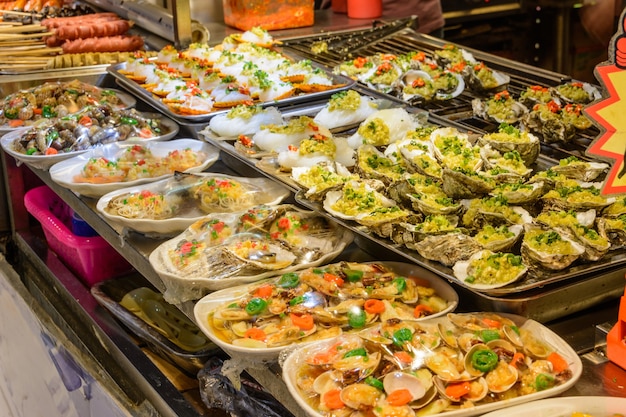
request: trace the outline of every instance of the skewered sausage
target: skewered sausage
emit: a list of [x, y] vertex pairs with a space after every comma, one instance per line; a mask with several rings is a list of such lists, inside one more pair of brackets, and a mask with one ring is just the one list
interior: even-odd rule
[[97, 24], [89, 21], [83, 24], [75, 25], [67, 25], [61, 26], [55, 29], [55, 34], [58, 39], [63, 40], [73, 40], [73, 39], [110, 36], [121, 35], [126, 33], [130, 29], [131, 24], [128, 20], [118, 20], [101, 22], [98, 20]]
[[96, 13], [79, 16], [61, 17], [50, 18], [44, 19], [41, 22], [42, 25], [47, 27], [49, 30], [65, 25], [74, 25], [90, 23], [94, 20], [100, 20], [104, 21], [119, 20], [119, 16], [115, 13], [111, 12], [104, 12], [100, 13]]
[[125, 52], [134, 51], [142, 48], [144, 43], [142, 38], [139, 36], [126, 36], [122, 35], [120, 36], [96, 37], [67, 41], [62, 45], [63, 51], [66, 54], [72, 53], [93, 52], [116, 52], [114, 51]]

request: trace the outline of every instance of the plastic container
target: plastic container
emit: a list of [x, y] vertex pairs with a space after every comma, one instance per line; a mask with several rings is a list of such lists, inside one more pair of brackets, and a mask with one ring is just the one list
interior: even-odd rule
[[290, 0], [278, 1], [256, 0], [223, 0], [224, 20], [227, 25], [243, 30], [248, 30], [254, 27], [260, 27], [266, 30], [274, 30], [312, 26], [314, 22], [314, 0]]
[[28, 212], [32, 215], [41, 223], [48, 245], [68, 267], [86, 283], [90, 286], [98, 282], [125, 274], [131, 271], [132, 267], [106, 240], [99, 236], [85, 237], [78, 236], [71, 231], [72, 217], [72, 209], [46, 185], [30, 189], [24, 196], [24, 203]]

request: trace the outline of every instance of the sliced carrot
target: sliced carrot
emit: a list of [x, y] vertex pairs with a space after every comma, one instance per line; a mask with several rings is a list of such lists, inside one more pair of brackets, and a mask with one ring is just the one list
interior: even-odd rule
[[407, 389], [400, 389], [393, 391], [387, 396], [386, 400], [390, 405], [395, 406], [400, 406], [405, 405], [411, 402], [413, 398], [409, 390]]
[[517, 368], [517, 365], [523, 363], [524, 359], [524, 354], [520, 352], [516, 352], [513, 357], [510, 363], [512, 366]]
[[34, 114], [41, 115], [43, 111], [42, 108], [41, 108], [35, 107], [37, 108], [33, 108], [33, 110]]
[[414, 360], [413, 359], [410, 354], [404, 351], [396, 351], [398, 352], [394, 352], [394, 357], [404, 364], [408, 364], [412, 362]]
[[469, 393], [471, 389], [470, 383], [467, 381], [456, 383], [451, 383], [446, 386], [445, 392], [448, 397], [452, 398], [459, 399], [463, 396]]
[[337, 275], [329, 273], [324, 273], [323, 277], [324, 279], [325, 280], [329, 282], [333, 282], [337, 284], [337, 286], [342, 286], [344, 282], [344, 280], [340, 277]]
[[92, 117], [86, 116], [88, 115], [84, 115], [79, 119], [78, 124], [79, 124], [87, 127], [92, 126], [93, 122], [91, 118]]
[[266, 339], [266, 333], [262, 329], [254, 327], [253, 327], [249, 329], [244, 333], [244, 337], [247, 338], [262, 341]]
[[290, 318], [293, 324], [298, 327], [302, 330], [311, 330], [314, 326], [314, 320], [312, 314], [305, 314], [297, 315], [299, 314], [290, 313]]
[[365, 301], [364, 306], [365, 311], [371, 314], [380, 314], [384, 312], [385, 310], [385, 305], [383, 301], [375, 299], [367, 299], [369, 300]]
[[20, 119], [13, 119], [8, 121], [8, 125], [11, 127], [19, 127], [24, 125], [24, 120]]
[[433, 312], [432, 308], [426, 305], [422, 304], [418, 304], [414, 309], [414, 316], [417, 318], [421, 317], [428, 314], [432, 314]]
[[491, 328], [500, 328], [502, 327], [502, 323], [500, 321], [487, 318], [483, 318], [482, 321], [484, 324]]
[[270, 298], [273, 292], [273, 286], [269, 284], [265, 284], [260, 286], [254, 291], [254, 296], [257, 297], [265, 299]]
[[50, 147], [46, 149], [45, 154], [46, 155], [54, 155], [58, 154], [58, 153], [57, 149]]
[[341, 389], [332, 389], [327, 391], [323, 394], [322, 399], [323, 403], [330, 409], [339, 409], [344, 407], [345, 405], [340, 397]]
[[556, 373], [559, 373], [567, 369], [568, 369], [568, 364], [564, 357], [555, 351], [555, 352], [550, 353], [548, 357], [547, 356], [547, 360], [551, 362], [553, 367], [553, 371]]
[[153, 136], [153, 135], [152, 131], [148, 128], [141, 128], [139, 132], [139, 136], [143, 138], [149, 138]]

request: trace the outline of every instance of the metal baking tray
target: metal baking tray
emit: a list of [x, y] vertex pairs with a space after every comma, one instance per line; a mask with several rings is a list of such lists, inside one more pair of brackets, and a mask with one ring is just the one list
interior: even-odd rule
[[176, 345], [140, 318], [122, 306], [120, 302], [126, 293], [138, 288], [144, 287], [157, 291], [147, 280], [140, 275], [132, 275], [119, 279], [105, 280], [91, 287], [91, 292], [94, 297], [111, 315], [117, 319], [131, 332], [142, 341], [146, 343], [149, 348], [160, 356], [194, 376], [212, 356], [224, 355], [220, 348], [211, 342], [207, 346], [207, 348], [194, 352], [185, 351]]
[[[106, 71], [115, 78], [116, 83], [164, 114], [178, 121], [197, 124], [207, 122], [216, 115], [228, 112], [229, 108], [217, 110], [207, 114], [185, 116], [174, 112], [156, 96], [144, 88], [139, 84], [125, 76], [120, 70], [124, 70], [126, 66], [126, 62], [109, 66]], [[279, 100], [257, 103], [263, 106], [268, 106], [285, 107], [314, 101], [328, 97], [337, 92], [351, 88], [356, 82], [350, 78], [340, 75], [333, 74], [322, 68], [332, 80], [337, 87], [323, 91], [311, 93], [302, 94]]]

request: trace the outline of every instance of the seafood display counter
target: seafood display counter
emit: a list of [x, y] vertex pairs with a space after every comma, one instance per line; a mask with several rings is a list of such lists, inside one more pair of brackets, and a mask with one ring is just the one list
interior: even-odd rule
[[[585, 264], [583, 269], [570, 271], [547, 285], [528, 280], [520, 294], [499, 291], [485, 293], [464, 285], [438, 263], [430, 262], [399, 245], [393, 245], [355, 223], [328, 213], [314, 201], [303, 197], [305, 191], [274, 169], [273, 162], [259, 165], [259, 160], [242, 154], [239, 138], [219, 139], [206, 124], [193, 127], [199, 136], [220, 150], [220, 160], [211, 158], [203, 173], [175, 174], [195, 186], [194, 177], [208, 178], [213, 174], [257, 177], [247, 185], [265, 189], [271, 204], [282, 201], [295, 207], [303, 206], [333, 222], [333, 227], [319, 226], [323, 221], [315, 223], [328, 236], [337, 231], [337, 222], [354, 233], [355, 243], [350, 244], [345, 235], [323, 250], [343, 261], [358, 262], [410, 262], [412, 270], [406, 274], [423, 274], [441, 282], [437, 290], [451, 303], [441, 307], [441, 315], [455, 308], [458, 313], [494, 310], [504, 315], [501, 325], [508, 329], [521, 328], [526, 335], [542, 335], [567, 358], [559, 388], [547, 391], [536, 397], [585, 395], [626, 397], [626, 371], [607, 361], [603, 353], [607, 328], [617, 315], [617, 298], [624, 292], [624, 256], [620, 250], [604, 264]], [[166, 237], [153, 237], [162, 232], [169, 238], [174, 230], [140, 229], [139, 221], [117, 224], [104, 214], [97, 200], [105, 191], [88, 187], [91, 197], [78, 195], [55, 178], [60, 169], [17, 163], [9, 153], [3, 152], [4, 177], [9, 191], [17, 264], [25, 274], [22, 279], [36, 300], [54, 315], [70, 335], [71, 342], [84, 349], [97, 364], [96, 370], [113, 389], [126, 409], [140, 415], [187, 416], [205, 415], [166, 378], [138, 349], [124, 329], [99, 308], [92, 294], [46, 247], [37, 228], [32, 225], [22, 199], [26, 191], [41, 183], [48, 186], [159, 291], [172, 300], [170, 284], [154, 266], [153, 258]], [[436, 127], [481, 134], [493, 133], [500, 125], [487, 117], [479, 117], [473, 106], [477, 99], [484, 104], [485, 97], [470, 90], [449, 92], [445, 100], [423, 101], [423, 96], [412, 95], [408, 107], [404, 97], [377, 90], [378, 85], [362, 83], [351, 88], [393, 110], [407, 111], [416, 119]], [[354, 55], [374, 55], [378, 50], [406, 52], [415, 48], [424, 49], [432, 56], [436, 49], [446, 49], [441, 41], [403, 29], [382, 35], [383, 39], [352, 47], [348, 39], [369, 40], [365, 36], [313, 37], [283, 42], [284, 48], [297, 56], [304, 55], [331, 70], [347, 58], [345, 47]], [[256, 347], [247, 335], [245, 345], [223, 343], [225, 353], [240, 352], [232, 357], [296, 417], [311, 415], [307, 405], [299, 401], [292, 384], [293, 373], [285, 381], [275, 355], [268, 361], [246, 360], [246, 354]], [[512, 94], [520, 95], [528, 85], [539, 83], [552, 87], [571, 81], [567, 77], [539, 70], [471, 51], [478, 58], [508, 75]], [[585, 159], [584, 147], [597, 131], [585, 130], [569, 140], [556, 140], [542, 145], [538, 171], [570, 156]], [[205, 317], [207, 305], [222, 304], [233, 296], [227, 289], [210, 288], [218, 290], [194, 304], [204, 293], [187, 294], [176, 301], [177, 307], [189, 317]], [[282, 287], [291, 298], [289, 305], [307, 307], [304, 295], [297, 296], [298, 271], [279, 277], [290, 282], [267, 282], [269, 288]], [[324, 104], [322, 98], [315, 103], [297, 102], [280, 110], [293, 116], [318, 112]], [[412, 286], [395, 276], [384, 275], [388, 285], [377, 288], [383, 292], [392, 288], [394, 297]], [[222, 315], [216, 319], [226, 321], [242, 312], [241, 304], [228, 302], [224, 308], [233, 316]], [[253, 252], [254, 258], [266, 264], [276, 263], [280, 250], [270, 254]], [[436, 327], [442, 340], [452, 324], [442, 317]], [[416, 297], [405, 297], [412, 314], [423, 308], [415, 304]], [[149, 95], [137, 98], [140, 105], [154, 105], [156, 99]], [[318, 290], [314, 301], [326, 305], [331, 303]], [[184, 183], [163, 182], [168, 190], [178, 190]], [[445, 341], [458, 348], [462, 334]], [[363, 356], [371, 346], [358, 346], [356, 357]], [[457, 300], [447, 289], [452, 285], [460, 295]], [[336, 283], [336, 277], [329, 272], [324, 281]], [[347, 321], [356, 329], [359, 325], [348, 315]], [[235, 324], [247, 328], [250, 324], [238, 319]], [[385, 352], [394, 357], [394, 347], [387, 347]], [[194, 190], [193, 195], [203, 202], [201, 193]], [[204, 142], [195, 140], [203, 145], [198, 152], [207, 152]], [[272, 320], [281, 320], [284, 314], [279, 312]], [[213, 220], [228, 224], [226, 217]], [[348, 131], [354, 134], [356, 128], [353, 124]], [[498, 408], [487, 405], [485, 412]], [[112, 83], [109, 76], [102, 83]], [[251, 278], [267, 278], [269, 274]]]

